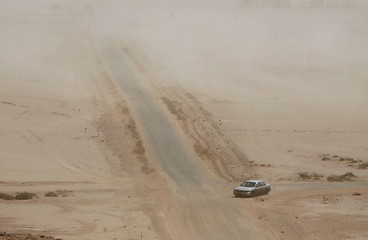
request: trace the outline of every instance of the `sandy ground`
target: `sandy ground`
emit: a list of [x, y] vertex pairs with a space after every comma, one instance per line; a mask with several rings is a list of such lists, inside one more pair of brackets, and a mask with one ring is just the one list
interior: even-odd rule
[[[363, 8], [343, 8], [339, 6], [312, 8], [304, 4], [285, 8], [244, 8], [244, 2], [231, 1], [225, 4], [219, 1], [180, 2], [116, 1], [87, 1], [5, 0], [0, 2], [0, 133], [0, 192], [13, 196], [25, 191], [37, 194], [30, 200], [0, 200], [0, 232], [26, 235], [0, 236], [0, 239], [25, 239], [30, 234], [65, 239], [349, 239], [367, 239], [368, 201], [368, 169], [363, 168], [368, 160], [367, 64], [367, 11]], [[250, 199], [232, 197], [232, 188], [248, 178], [260, 178], [272, 183], [273, 189], [269, 195]], [[326, 178], [351, 172], [355, 175], [345, 183], [330, 183]], [[57, 197], [44, 196], [52, 191]]]

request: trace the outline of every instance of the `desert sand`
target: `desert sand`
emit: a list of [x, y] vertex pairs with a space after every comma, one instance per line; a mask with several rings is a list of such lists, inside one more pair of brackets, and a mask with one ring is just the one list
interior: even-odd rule
[[[0, 239], [90, 239], [176, 239], [260, 239], [306, 240], [321, 239], [367, 239], [368, 205], [368, 55], [368, 9], [365, 1], [184, 1], [116, 1], [80, 0], [76, 1], [46, 0], [2, 0], [0, 4], [0, 232]], [[273, 186], [270, 194], [253, 198], [234, 198], [232, 189], [246, 179], [264, 179]], [[32, 193], [32, 200], [6, 200], [4, 196], [13, 197], [22, 192]]]

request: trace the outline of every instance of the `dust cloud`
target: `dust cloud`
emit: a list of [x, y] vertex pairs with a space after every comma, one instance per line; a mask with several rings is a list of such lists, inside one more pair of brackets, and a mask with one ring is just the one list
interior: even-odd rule
[[[0, 141], [1, 189], [6, 193], [26, 191], [35, 192], [40, 198], [24, 203], [1, 203], [1, 231], [23, 231], [84, 239], [106, 239], [111, 238], [136, 239], [144, 233], [145, 239], [171, 238], [176, 239], [196, 239], [190, 236], [208, 236], [200, 239], [226, 238], [222, 234], [237, 237], [254, 230], [254, 238], [263, 237], [257, 233], [272, 230], [269, 239], [281, 236], [286, 239], [307, 238], [333, 239], [366, 238], [366, 223], [363, 218], [367, 194], [364, 182], [357, 182], [354, 189], [346, 187], [344, 191], [336, 185], [292, 185], [301, 173], [307, 172], [329, 176], [352, 172], [361, 180], [367, 180], [366, 169], [358, 169], [359, 161], [367, 162], [368, 130], [368, 4], [365, 0], [70, 0], [1, 0], [0, 5], [0, 94], [1, 98]], [[129, 98], [123, 99], [110, 78], [109, 71], [119, 69], [112, 80], [128, 82], [129, 58], [134, 59], [128, 53], [141, 59], [144, 69], [153, 75], [138, 74], [132, 77], [150, 77], [163, 86], [181, 86], [199, 100], [195, 105], [198, 111], [191, 113], [206, 133], [202, 137], [217, 146], [234, 149], [232, 144], [205, 137], [222, 133], [252, 160], [258, 176], [270, 182], [287, 181], [263, 200], [242, 201], [243, 212], [239, 212], [240, 200], [231, 197], [233, 183], [203, 185], [204, 192], [182, 195], [165, 180], [161, 181], [161, 166], [155, 173], [147, 174], [146, 159], [139, 161], [132, 151], [137, 139], [126, 137], [135, 115]], [[47, 191], [70, 190], [71, 196], [54, 199], [43, 197]], [[211, 133], [205, 126], [208, 112], [216, 126], [216, 134]], [[159, 92], [154, 92], [152, 99], [166, 107], [160, 100]], [[251, 219], [248, 229], [238, 219]], [[163, 148], [175, 152], [171, 144], [162, 144]], [[229, 160], [222, 166], [237, 168]], [[361, 193], [362, 197], [350, 196], [354, 192]], [[330, 161], [320, 160], [331, 155]], [[130, 89], [122, 89], [122, 95]]]
[[[328, 115], [327, 119], [319, 123], [323, 127], [334, 119], [339, 118], [343, 120], [336, 128], [354, 125], [357, 129], [366, 128], [368, 117], [364, 110], [368, 107], [367, 83], [368, 69], [368, 10], [366, 1], [356, 0], [201, 0], [176, 1], [161, 0], [85, 1], [76, 2], [81, 5], [80, 10], [87, 6], [94, 10], [93, 17], [88, 12], [84, 13], [87, 23], [97, 35], [104, 34], [143, 55], [157, 69], [163, 70], [171, 77], [168, 81], [176, 81], [205, 102], [212, 99], [248, 103], [233, 112], [246, 111], [253, 115], [252, 109], [264, 112], [263, 118], [272, 118], [272, 114], [314, 120], [321, 119], [320, 115]], [[81, 59], [83, 42], [79, 41], [74, 27], [61, 21], [63, 16], [72, 14], [72, 2], [60, 5], [58, 1], [53, 1], [54, 9], [48, 9], [48, 4], [41, 2], [22, 2], [22, 6], [14, 2], [8, 2], [1, 11], [3, 25], [1, 64], [4, 71], [18, 71], [12, 66], [20, 66], [25, 74], [45, 77], [52, 75], [72, 79], [79, 78], [67, 72], [78, 72], [78, 69], [56, 71], [56, 66], [66, 61], [78, 63]], [[37, 18], [24, 24], [17, 24], [27, 17], [24, 12], [33, 14], [32, 9], [42, 9], [34, 12], [35, 16], [50, 12], [58, 17], [51, 22], [41, 24]], [[17, 22], [9, 22], [11, 14], [17, 14]], [[32, 33], [36, 31], [48, 32], [46, 37]], [[35, 56], [44, 56], [36, 61], [29, 61]], [[76, 53], [70, 58], [70, 52]]]
[[[261, 1], [247, 0], [237, 1], [146, 1], [115, 1], [116, 9], [108, 8], [101, 2], [101, 11], [99, 17], [106, 18], [100, 22], [110, 23], [103, 27], [109, 34], [127, 44], [134, 43], [136, 49], [159, 68], [163, 69], [190, 92], [195, 93], [204, 100], [219, 99], [257, 104], [252, 107], [245, 107], [240, 110], [250, 111], [256, 107], [259, 111], [270, 112], [262, 117], [269, 118], [276, 114], [290, 117], [299, 122], [303, 119], [318, 121], [321, 129], [338, 117], [343, 120], [334, 127], [339, 128], [354, 125], [360, 129], [368, 119], [367, 115], [362, 113], [368, 106], [367, 90], [368, 62], [368, 16], [367, 4], [363, 1], [297, 1]], [[327, 119], [320, 121], [320, 115], [327, 115]], [[124, 5], [125, 12], [121, 11], [120, 5]]]

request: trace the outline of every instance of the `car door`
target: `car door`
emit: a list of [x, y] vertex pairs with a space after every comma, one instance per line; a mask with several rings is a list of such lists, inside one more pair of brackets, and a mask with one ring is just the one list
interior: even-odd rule
[[261, 184], [262, 183], [258, 182], [255, 187], [255, 194], [257, 195], [261, 194], [262, 189]]
[[267, 189], [267, 187], [265, 183], [264, 182], [260, 182], [258, 183], [259, 185], [258, 190], [258, 194], [265, 194]]
[[258, 188], [260, 188], [259, 191], [260, 194], [264, 194], [265, 188], [265, 184], [263, 182], [259, 182], [260, 187]]

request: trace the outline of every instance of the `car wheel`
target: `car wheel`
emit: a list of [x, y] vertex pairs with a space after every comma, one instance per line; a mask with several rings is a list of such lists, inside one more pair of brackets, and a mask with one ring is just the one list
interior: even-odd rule
[[266, 189], [265, 194], [268, 194], [270, 190], [268, 189]]
[[250, 197], [254, 197], [255, 196], [255, 192], [253, 190], [250, 194]]

